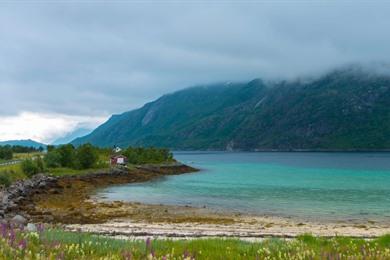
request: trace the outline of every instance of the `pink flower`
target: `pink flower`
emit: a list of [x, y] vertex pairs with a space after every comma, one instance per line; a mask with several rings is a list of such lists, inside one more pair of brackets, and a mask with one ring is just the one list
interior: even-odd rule
[[18, 246], [21, 250], [25, 250], [27, 247], [27, 242], [24, 238], [23, 240], [19, 241]]

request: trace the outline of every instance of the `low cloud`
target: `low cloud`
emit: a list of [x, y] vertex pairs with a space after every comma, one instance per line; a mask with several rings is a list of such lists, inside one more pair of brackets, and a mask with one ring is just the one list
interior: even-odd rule
[[[267, 79], [286, 79], [304, 75], [313, 75], [347, 63], [390, 62], [390, 34], [386, 33], [390, 25], [390, 2], [356, 1], [314, 1], [242, 3], [213, 2], [207, 3], [115, 2], [40, 2], [14, 1], [0, 4], [0, 117], [18, 119], [26, 111], [44, 118], [52, 114], [66, 115], [70, 118], [98, 118], [136, 108], [160, 95], [193, 85], [224, 81], [247, 81], [259, 77]], [[7, 126], [0, 125], [0, 133], [5, 133]]]
[[104, 122], [107, 119], [103, 117], [88, 117], [72, 116], [57, 114], [39, 114], [28, 112], [23, 112], [15, 116], [5, 117], [0, 117], [0, 141], [8, 140], [31, 139], [48, 144], [55, 140], [55, 139], [80, 127], [89, 128], [91, 129]]

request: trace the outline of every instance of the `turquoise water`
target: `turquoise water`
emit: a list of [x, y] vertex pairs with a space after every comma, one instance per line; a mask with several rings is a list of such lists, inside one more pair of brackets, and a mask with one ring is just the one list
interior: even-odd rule
[[164, 177], [151, 182], [108, 187], [97, 194], [109, 200], [135, 201], [144, 203], [182, 205], [187, 205], [201, 207], [205, 206], [217, 210], [259, 214], [310, 218], [328, 220], [359, 220], [363, 219], [378, 220], [390, 220], [390, 153], [235, 153], [181, 152], [174, 155], [179, 160], [203, 170], [196, 173]]

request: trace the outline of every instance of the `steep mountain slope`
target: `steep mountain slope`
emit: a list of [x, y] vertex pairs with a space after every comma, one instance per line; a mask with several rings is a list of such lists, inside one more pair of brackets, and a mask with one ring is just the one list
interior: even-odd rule
[[162, 146], [174, 149], [216, 149], [259, 150], [278, 149], [282, 150], [297, 149], [328, 149], [332, 150], [355, 149], [390, 149], [390, 77], [376, 74], [371, 74], [355, 68], [350, 68], [335, 71], [310, 82], [293, 82], [265, 83], [258, 79], [245, 84], [224, 84], [202, 87], [194, 87], [163, 96], [139, 109], [113, 116], [89, 135], [72, 141], [75, 145], [87, 142], [103, 146], [126, 145]]

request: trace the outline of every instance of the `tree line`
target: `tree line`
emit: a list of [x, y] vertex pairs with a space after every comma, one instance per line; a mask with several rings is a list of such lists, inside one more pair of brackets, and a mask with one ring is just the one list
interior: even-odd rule
[[97, 166], [100, 151], [101, 152], [105, 150], [93, 146], [89, 144], [85, 144], [78, 147], [74, 147], [74, 146], [70, 144], [65, 145], [57, 146], [47, 146], [47, 152], [43, 159], [39, 156], [31, 159], [27, 159], [23, 161], [21, 166], [23, 171], [26, 175], [30, 177], [40, 172], [44, 172], [48, 168], [59, 168], [84, 169], [93, 168]]
[[106, 152], [106, 150], [93, 146], [90, 144], [84, 144], [78, 147], [75, 147], [71, 144], [67, 144], [56, 147], [54, 146], [48, 146], [48, 151], [45, 157], [45, 162], [47, 167], [54, 168], [63, 167], [77, 169], [85, 169], [94, 167], [98, 161], [100, 153]]
[[4, 146], [0, 146], [0, 159], [6, 160], [10, 160], [13, 158], [13, 154], [16, 153], [24, 153], [41, 152], [44, 150], [43, 147], [38, 148], [32, 147], [28, 147], [17, 145], [12, 146], [10, 145], [6, 145]]
[[[107, 167], [108, 165], [110, 155], [118, 155], [109, 148], [100, 148], [87, 143], [77, 147], [70, 144], [55, 146], [47, 146], [47, 152], [44, 157], [38, 156], [34, 158], [25, 160], [22, 163], [22, 169], [25, 174], [30, 177], [40, 172], [44, 172], [48, 168], [68, 168], [80, 170], [85, 169]], [[162, 163], [175, 161], [172, 154], [168, 149], [162, 148], [156, 148], [150, 147], [146, 148], [136, 147], [128, 147], [120, 153], [128, 158], [128, 163], [133, 164]], [[99, 158], [104, 158], [100, 160]]]
[[128, 158], [128, 162], [131, 164], [135, 164], [158, 163], [162, 163], [175, 161], [174, 160], [173, 156], [169, 149], [162, 148], [146, 147], [147, 148], [141, 147], [129, 147], [123, 151], [123, 155], [124, 155]]

